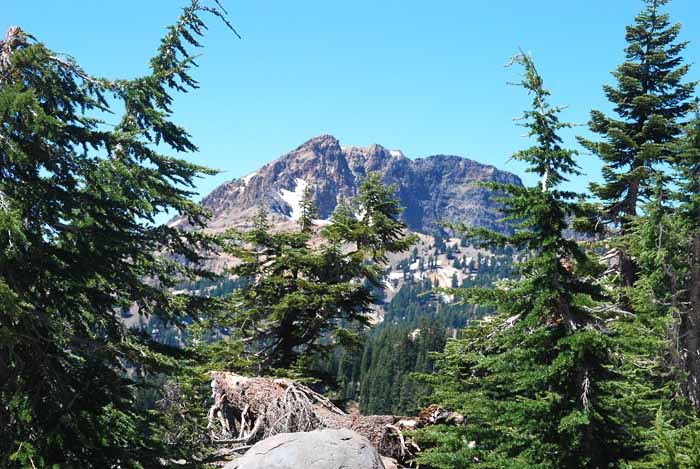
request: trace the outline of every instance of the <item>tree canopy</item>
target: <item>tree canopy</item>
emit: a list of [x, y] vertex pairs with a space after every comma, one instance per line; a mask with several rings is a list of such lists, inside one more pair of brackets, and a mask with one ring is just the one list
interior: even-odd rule
[[[145, 76], [130, 80], [101, 78], [90, 75], [71, 57], [58, 54], [16, 26], [0, 44], [0, 305], [0, 462], [3, 467], [152, 467], [170, 452], [152, 436], [159, 416], [140, 413], [134, 401], [135, 376], [174, 368], [182, 351], [156, 345], [150, 337], [126, 326], [121, 312], [132, 310], [143, 316], [157, 314], [165, 323], [179, 327], [208, 312], [208, 299], [170, 291], [181, 277], [194, 278], [201, 274], [195, 266], [214, 241], [198, 231], [183, 232], [155, 222], [155, 215], [169, 210], [187, 217], [194, 226], [201, 226], [207, 211], [191, 200], [197, 176], [214, 172], [175, 155], [197, 151], [187, 131], [172, 120], [173, 93], [190, 91], [198, 85], [192, 75], [193, 54], [206, 27], [202, 16], [208, 13], [228, 23], [222, 9], [194, 0], [165, 34]], [[123, 115], [114, 123], [112, 116], [120, 111]]]

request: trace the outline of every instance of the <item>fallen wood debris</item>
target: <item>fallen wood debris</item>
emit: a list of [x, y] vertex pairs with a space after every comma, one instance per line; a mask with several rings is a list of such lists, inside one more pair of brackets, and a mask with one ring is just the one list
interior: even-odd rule
[[292, 380], [242, 376], [231, 372], [211, 372], [213, 402], [208, 414], [208, 426], [211, 438], [214, 442], [242, 450], [259, 441], [279, 433], [306, 432], [324, 428], [352, 430], [367, 438], [381, 455], [404, 462], [413, 458], [421, 448], [403, 432], [437, 424], [461, 425], [465, 419], [462, 415], [448, 411], [436, 405], [431, 405], [414, 417], [402, 417], [390, 415], [361, 416], [347, 414], [322, 395], [308, 387]]

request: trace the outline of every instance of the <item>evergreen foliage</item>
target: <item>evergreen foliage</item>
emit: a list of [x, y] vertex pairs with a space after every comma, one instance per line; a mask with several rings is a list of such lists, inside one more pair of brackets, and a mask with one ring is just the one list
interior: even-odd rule
[[383, 186], [378, 176], [371, 175], [362, 183], [358, 196], [352, 203], [355, 207], [341, 206], [333, 215], [330, 224], [321, 231], [321, 241], [314, 244], [312, 228], [315, 210], [311, 204], [310, 191], [305, 194], [299, 230], [272, 232], [265, 207], [261, 207], [250, 232], [229, 232], [226, 251], [241, 262], [229, 271], [234, 277], [246, 280], [246, 285], [232, 294], [228, 311], [217, 319], [217, 324], [244, 342], [259, 371], [282, 370], [306, 364], [316, 355], [323, 355], [338, 345], [348, 348], [359, 346], [359, 331], [370, 325], [374, 305], [378, 300], [372, 293], [372, 288], [383, 288], [383, 266], [387, 254], [407, 251], [416, 239], [405, 234], [405, 225], [399, 218], [401, 211], [392, 187]]
[[630, 293], [637, 316], [652, 326], [667, 342], [660, 344], [656, 353], [664, 358], [666, 374], [672, 376], [677, 385], [676, 390], [696, 408], [700, 408], [700, 361], [698, 353], [700, 334], [700, 234], [700, 124], [697, 114], [684, 128], [684, 132], [678, 139], [667, 146], [670, 153], [670, 170], [664, 174], [659, 173], [653, 199], [645, 206], [644, 215], [634, 219], [628, 238], [631, 252], [639, 264], [639, 279]]
[[630, 466], [636, 469], [695, 469], [700, 468], [700, 426], [695, 418], [688, 424], [680, 428], [673, 425], [671, 420], [666, 419], [664, 414], [660, 408], [656, 415], [653, 430], [653, 436], [648, 445], [648, 454], [642, 460], [633, 462]]
[[417, 323], [415, 328], [410, 324], [384, 328], [376, 333], [363, 352], [361, 373], [359, 377], [360, 390], [359, 397], [360, 408], [363, 415], [391, 414], [398, 415], [415, 415], [425, 405], [431, 390], [413, 379], [412, 372], [429, 373], [433, 371], [433, 360], [429, 357], [429, 353], [443, 349], [446, 329], [436, 319], [424, 319]]
[[319, 214], [318, 210], [313, 201], [313, 192], [311, 186], [306, 186], [302, 195], [300, 203], [301, 212], [299, 221], [300, 231], [309, 233], [313, 228], [315, 219], [317, 218]]
[[[405, 235], [406, 225], [399, 219], [403, 209], [395, 195], [396, 185], [387, 186], [382, 183], [380, 173], [370, 173], [360, 186], [359, 193], [350, 206], [342, 205], [334, 212], [331, 224], [323, 230], [324, 236], [331, 242], [336, 244], [347, 243], [354, 244], [356, 249], [349, 255], [359, 258], [363, 261], [384, 264], [388, 261], [387, 254], [407, 251], [417, 240], [415, 235]], [[375, 274], [374, 279], [378, 278]]]
[[[576, 151], [565, 148], [559, 133], [571, 126], [561, 121], [530, 55], [521, 52], [512, 61], [524, 69], [520, 83], [533, 101], [520, 120], [535, 144], [513, 155], [540, 179], [537, 185], [484, 184], [496, 193], [509, 231], [502, 233], [459, 225], [447, 225], [464, 235], [459, 241], [437, 232], [433, 245], [414, 249], [387, 279], [400, 289], [388, 302], [385, 290], [389, 259], [412, 248], [418, 238], [407, 233], [394, 186], [384, 186], [378, 173], [367, 176], [355, 198], [338, 206], [328, 224], [319, 229], [312, 187], [305, 187], [297, 229], [280, 231], [262, 204], [250, 230], [211, 235], [202, 231], [209, 212], [192, 200], [197, 177], [215, 172], [175, 155], [197, 152], [188, 132], [172, 120], [173, 94], [198, 87], [191, 70], [208, 13], [231, 27], [218, 1], [191, 0], [176, 24], [168, 28], [145, 76], [129, 80], [98, 79], [82, 69], [73, 58], [55, 53], [20, 28], [11, 28], [0, 51], [0, 467], [156, 468], [185, 459], [184, 467], [202, 467], [216, 457], [206, 428], [210, 370], [222, 370], [336, 383], [332, 397], [358, 402], [363, 414], [414, 414], [425, 405], [436, 402], [467, 417], [463, 426], [430, 426], [414, 435], [424, 450], [417, 461], [431, 468], [700, 468], [700, 103], [691, 104], [695, 83], [684, 81], [689, 69], [682, 56], [687, 43], [677, 41], [681, 29], [662, 10], [669, 0], [644, 0], [644, 9], [626, 29], [626, 60], [614, 71], [616, 85], [603, 87], [615, 115], [592, 111], [589, 127], [601, 140], [579, 139], [581, 145], [603, 160], [603, 183], [590, 185], [595, 205], [562, 188], [572, 175], [580, 175]], [[223, 252], [237, 260], [222, 277], [201, 269], [205, 255]], [[189, 221], [187, 231], [154, 222], [162, 212], [173, 212]], [[605, 265], [587, 247], [615, 247], [617, 258]], [[449, 278], [450, 288], [438, 288], [440, 275], [449, 266], [460, 271]], [[601, 243], [580, 240], [581, 228], [604, 234]], [[372, 328], [379, 305], [385, 310], [382, 323]], [[118, 110], [124, 113], [114, 126], [105, 120]], [[471, 244], [490, 251], [461, 250]]]
[[[601, 220], [626, 233], [641, 204], [653, 197], [657, 171], [659, 164], [668, 162], [669, 150], [666, 144], [674, 140], [681, 132], [679, 121], [688, 111], [695, 84], [682, 82], [689, 69], [680, 54], [686, 48], [687, 42], [676, 42], [682, 25], [671, 23], [668, 14], [662, 12], [662, 8], [669, 0], [644, 0], [646, 6], [626, 32], [626, 61], [619, 66], [613, 74], [617, 81], [616, 86], [604, 86], [605, 93], [618, 117], [610, 117], [599, 111], [592, 111], [589, 127], [592, 131], [602, 136], [604, 140], [596, 142], [580, 137], [581, 144], [604, 162], [602, 170], [604, 184], [591, 183], [591, 191], [602, 203]], [[618, 246], [621, 250], [619, 269], [624, 286], [632, 287], [636, 278], [636, 267], [623, 244]]]
[[614, 343], [601, 318], [594, 313], [605, 297], [603, 289], [590, 279], [597, 266], [575, 241], [566, 238], [564, 233], [571, 218], [580, 214], [577, 195], [557, 188], [571, 174], [577, 174], [574, 151], [563, 149], [557, 132], [568, 125], [558, 120], [559, 109], [547, 103], [548, 94], [530, 57], [522, 52], [513, 60], [525, 69], [520, 85], [533, 97], [532, 108], [524, 113], [523, 124], [538, 144], [514, 155], [516, 159], [526, 161], [540, 178], [540, 185], [533, 187], [491, 184], [492, 189], [504, 192], [502, 211], [515, 228], [514, 234], [507, 235], [465, 227], [461, 228], [487, 245], [511, 245], [529, 257], [517, 267], [517, 279], [502, 282], [494, 289], [450, 290], [466, 301], [494, 307], [500, 314], [464, 330], [464, 338], [450, 342], [438, 360], [439, 374], [428, 378], [445, 406], [464, 413], [468, 424], [458, 429], [437, 429], [426, 431], [423, 438], [438, 445], [420, 458], [423, 462], [440, 467], [529, 467], [594, 468], [613, 467], [639, 450], [625, 425], [629, 404], [625, 405], [619, 376], [611, 369], [614, 364]]
[[[432, 403], [432, 388], [416, 381], [414, 373], [431, 373], [435, 363], [430, 353], [443, 351], [445, 338], [453, 335], [471, 321], [481, 319], [492, 313], [491, 309], [471, 304], [467, 305], [447, 302], [431, 293], [433, 285], [429, 278], [420, 281], [407, 280], [402, 287], [384, 307], [383, 321], [369, 331], [363, 341], [363, 353], [352, 353], [341, 348], [337, 350], [325, 360], [321, 360], [318, 367], [329, 375], [335, 377], [336, 390], [332, 394], [342, 400], [359, 402], [362, 415], [379, 414], [413, 415], [420, 408]], [[511, 262], [508, 257], [493, 256], [488, 264], [484, 263], [475, 278], [467, 277], [461, 287], [489, 286], [494, 282], [508, 277]], [[419, 252], [415, 251], [412, 258], [403, 262], [414, 261]]]
[[661, 267], [668, 273], [670, 268], [678, 267], [676, 271], [670, 275], [673, 296], [672, 306], [679, 317], [677, 334], [673, 337], [676, 341], [674, 349], [680, 351], [681, 372], [686, 376], [681, 388], [696, 410], [700, 409], [700, 106], [696, 100], [694, 117], [685, 127], [683, 136], [675, 147], [672, 167], [675, 172], [678, 188], [673, 197], [675, 204], [675, 221], [670, 231], [664, 235], [671, 238], [680, 267], [675, 263]]
[[[12, 28], [3, 46], [0, 67], [0, 411], [0, 467], [156, 467], [162, 457], [177, 457], [185, 448], [170, 447], [155, 436], [162, 421], [158, 414], [141, 413], [134, 400], [135, 376], [175, 370], [183, 352], [156, 344], [148, 334], [126, 328], [119, 311], [136, 308], [143, 317], [156, 313], [164, 323], [181, 327], [189, 320], [205, 314], [211, 305], [205, 298], [173, 293], [168, 289], [182, 278], [195, 278], [201, 273], [174, 260], [179, 257], [194, 267], [214, 241], [195, 231], [184, 232], [154, 223], [154, 216], [168, 209], [187, 217], [194, 226], [202, 226], [207, 212], [191, 200], [195, 178], [213, 171], [162, 152], [186, 153], [197, 151], [187, 132], [171, 120], [172, 92], [185, 92], [198, 86], [190, 73], [194, 62], [190, 52], [206, 28], [201, 15], [208, 12], [226, 21], [223, 11], [194, 0], [163, 38], [147, 75], [131, 80], [114, 80], [92, 77], [71, 58], [57, 54], [18, 28]], [[123, 107], [123, 118], [111, 126], [99, 118]]]

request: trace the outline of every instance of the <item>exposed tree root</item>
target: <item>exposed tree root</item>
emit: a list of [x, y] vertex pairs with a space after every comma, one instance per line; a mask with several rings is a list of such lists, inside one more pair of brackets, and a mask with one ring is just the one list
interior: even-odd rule
[[212, 372], [212, 395], [214, 402], [208, 413], [210, 435], [216, 443], [239, 446], [243, 449], [256, 442], [278, 433], [311, 431], [319, 428], [350, 429], [366, 437], [382, 455], [406, 462], [421, 450], [411, 439], [406, 437], [402, 432], [436, 424], [447, 424], [460, 425], [464, 420], [463, 416], [432, 405], [413, 418], [388, 415], [370, 416], [350, 415], [345, 413], [326, 398], [306, 386], [288, 379], [250, 378], [227, 372]]

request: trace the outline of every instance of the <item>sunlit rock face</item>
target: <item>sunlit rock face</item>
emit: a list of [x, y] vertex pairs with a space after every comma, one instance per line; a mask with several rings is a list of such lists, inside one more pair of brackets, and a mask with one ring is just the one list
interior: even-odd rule
[[[506, 228], [498, 222], [499, 215], [494, 210], [496, 204], [490, 191], [479, 186], [479, 182], [492, 182], [521, 184], [520, 178], [512, 174], [459, 156], [439, 155], [413, 159], [408, 158], [399, 150], [391, 150], [376, 144], [365, 147], [342, 146], [334, 136], [324, 135], [312, 139], [247, 176], [222, 184], [202, 200], [202, 204], [212, 211], [213, 216], [208, 225], [209, 231], [221, 231], [229, 227], [246, 228], [259, 204], [268, 205], [277, 227], [292, 226], [299, 215], [299, 201], [306, 187], [311, 187], [319, 213], [319, 226], [328, 219], [337, 205], [357, 194], [362, 179], [369, 173], [379, 172], [386, 183], [396, 184], [401, 204], [405, 207], [404, 218], [410, 229], [420, 233], [432, 233], [439, 229], [437, 223], [443, 221], [459, 222], [501, 230]], [[188, 221], [175, 218], [169, 224], [187, 229]]]

